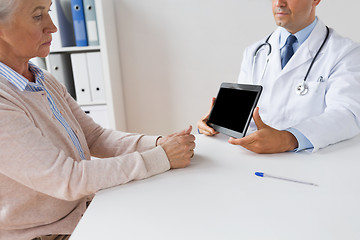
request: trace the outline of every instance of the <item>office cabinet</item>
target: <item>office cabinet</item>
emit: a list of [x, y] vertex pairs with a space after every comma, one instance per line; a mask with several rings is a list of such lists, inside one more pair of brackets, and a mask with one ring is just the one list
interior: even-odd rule
[[[101, 114], [96, 114], [96, 121], [103, 126], [122, 131], [126, 131], [126, 123], [120, 67], [120, 64], [116, 26], [114, 0], [94, 0], [95, 6], [87, 7], [88, 0], [84, 1], [84, 9], [95, 10], [96, 16], [91, 15], [91, 23], [87, 25], [92, 27], [88, 46], [76, 46], [76, 42], [70, 34], [74, 34], [74, 29], [71, 29], [71, 12], [68, 11], [71, 6], [71, 0], [53, 0], [53, 8], [51, 12], [54, 23], [58, 28], [58, 32], [53, 35], [53, 40], [49, 56], [45, 60], [45, 68], [57, 77], [65, 74], [67, 79], [73, 81], [73, 84], [67, 83], [67, 85], [72, 86], [74, 90], [68, 89], [83, 109], [98, 109], [94, 112], [98, 112], [101, 108]], [[34, 59], [36, 65], [44, 62], [43, 61]], [[98, 40], [94, 33], [97, 29]]]

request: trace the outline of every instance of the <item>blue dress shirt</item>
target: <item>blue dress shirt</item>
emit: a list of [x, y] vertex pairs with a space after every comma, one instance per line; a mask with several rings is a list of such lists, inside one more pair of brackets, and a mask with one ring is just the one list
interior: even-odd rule
[[[307, 39], [308, 38], [315, 27], [318, 21], [317, 17], [310, 25], [296, 33], [294, 35], [297, 39], [297, 41], [293, 44], [293, 48], [294, 52], [295, 53], [299, 48]], [[281, 28], [279, 42], [281, 57], [283, 56], [283, 52], [286, 41], [289, 35], [291, 35], [285, 28]]]

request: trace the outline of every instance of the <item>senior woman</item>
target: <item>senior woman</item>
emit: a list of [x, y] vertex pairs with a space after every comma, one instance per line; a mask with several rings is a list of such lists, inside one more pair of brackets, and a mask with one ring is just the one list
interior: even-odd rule
[[[98, 190], [122, 184], [133, 180], [146, 178], [173, 168], [180, 168], [188, 166], [195, 149], [194, 136], [190, 134], [191, 126], [186, 130], [164, 137], [124, 133], [102, 128], [86, 115], [62, 85], [49, 73], [40, 69], [28, 60], [34, 57], [44, 57], [48, 55], [52, 38], [51, 34], [57, 31], [49, 15], [51, 0], [0, 0], [0, 240], [59, 239], [68, 239], [85, 210], [87, 204]], [[91, 160], [91, 155], [100, 158]]]

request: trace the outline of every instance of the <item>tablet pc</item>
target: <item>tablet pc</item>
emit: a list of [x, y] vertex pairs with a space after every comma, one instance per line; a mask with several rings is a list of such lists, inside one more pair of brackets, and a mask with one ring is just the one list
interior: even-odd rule
[[256, 106], [262, 91], [262, 86], [258, 85], [237, 84], [231, 83], [222, 83], [215, 102], [208, 119], [207, 124], [219, 132], [235, 138], [241, 138], [245, 135], [251, 120], [253, 112]]

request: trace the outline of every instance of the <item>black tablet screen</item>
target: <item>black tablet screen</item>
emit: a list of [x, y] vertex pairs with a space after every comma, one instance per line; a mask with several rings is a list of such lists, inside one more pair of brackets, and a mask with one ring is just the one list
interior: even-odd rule
[[209, 122], [213, 123], [220, 126], [239, 132], [243, 132], [249, 116], [252, 110], [252, 107], [257, 95], [257, 92], [253, 91], [235, 89], [225, 88], [221, 88], [218, 94], [214, 108], [212, 109], [212, 113], [210, 117]]

